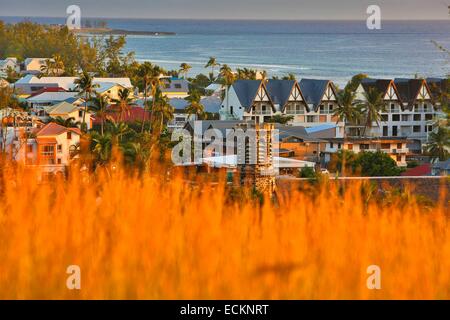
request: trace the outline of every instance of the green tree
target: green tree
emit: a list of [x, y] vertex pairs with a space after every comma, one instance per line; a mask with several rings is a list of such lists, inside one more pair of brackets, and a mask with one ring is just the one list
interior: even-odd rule
[[364, 93], [365, 98], [365, 102], [362, 106], [362, 111], [365, 117], [365, 124], [363, 134], [365, 137], [367, 128], [372, 128], [374, 121], [378, 126], [381, 119], [381, 114], [385, 109], [385, 103], [383, 98], [383, 94], [378, 91], [378, 90], [374, 88], [370, 88], [368, 91]]
[[122, 122], [124, 118], [124, 115], [129, 113], [130, 109], [130, 104], [131, 104], [133, 100], [131, 97], [131, 91], [127, 88], [123, 88], [118, 91], [118, 98], [116, 99], [112, 99], [112, 102], [116, 104], [119, 109], [120, 114], [119, 117], [119, 121]]
[[436, 131], [429, 133], [429, 141], [425, 149], [428, 153], [436, 159], [443, 161], [447, 160], [449, 156], [448, 150], [450, 147], [450, 132], [448, 128], [441, 126], [440, 125]]
[[184, 98], [189, 102], [186, 108], [186, 111], [189, 116], [194, 115], [195, 115], [197, 119], [204, 119], [206, 114], [205, 115], [204, 107], [201, 103], [201, 97], [198, 91], [194, 90], [191, 90], [188, 97]]
[[164, 96], [160, 90], [157, 90], [155, 98], [155, 110], [154, 110], [158, 120], [159, 124], [159, 129], [158, 136], [160, 136], [164, 128], [164, 124], [168, 121], [172, 119], [173, 119], [174, 109], [170, 104], [169, 100], [170, 99], [165, 96]]
[[94, 84], [93, 79], [89, 73], [85, 72], [83, 72], [74, 82], [76, 86], [75, 88], [83, 94], [84, 94], [85, 100], [84, 104], [85, 106], [83, 114], [83, 118], [82, 125], [83, 130], [86, 130], [86, 113], [87, 115], [89, 101], [91, 100], [92, 95], [95, 90], [99, 85], [98, 84]]
[[100, 133], [103, 137], [104, 133], [104, 123], [107, 118], [108, 112], [107, 114], [107, 109], [109, 102], [108, 103], [109, 98], [105, 95], [102, 95], [97, 93], [95, 97], [93, 98], [92, 99], [92, 104], [89, 108], [95, 112], [95, 114], [96, 118], [100, 119], [100, 123], [101, 129]]
[[269, 118], [270, 119], [265, 120], [265, 122], [272, 123], [286, 124], [290, 122], [294, 119], [294, 116], [290, 115], [275, 115]]
[[62, 126], [69, 128], [75, 128], [79, 126], [80, 124], [80, 123], [75, 121], [75, 118], [72, 117], [65, 119], [59, 116], [50, 120], [53, 122]]
[[369, 176], [373, 177], [380, 176], [399, 176], [402, 171], [397, 165], [395, 161], [387, 154], [378, 150], [377, 152], [365, 152], [359, 153], [355, 162], [355, 166], [361, 171], [361, 176]]
[[179, 72], [182, 76], [183, 74], [183, 78], [186, 78], [188, 73], [192, 67], [192, 66], [186, 63], [182, 63], [180, 66]]
[[205, 64], [205, 68], [209, 68], [210, 66], [211, 70], [212, 78], [214, 78], [214, 71], [215, 67], [220, 66], [220, 65], [217, 61], [215, 57], [210, 57], [206, 65]]

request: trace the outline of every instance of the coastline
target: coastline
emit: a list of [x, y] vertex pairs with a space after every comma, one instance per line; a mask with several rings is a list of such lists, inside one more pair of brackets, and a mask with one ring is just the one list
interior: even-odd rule
[[74, 33], [82, 35], [93, 35], [91, 34], [98, 35], [142, 35], [149, 36], [170, 35], [176, 35], [176, 33], [174, 32], [166, 32], [144, 31], [133, 31], [121, 29], [101, 28], [82, 28], [80, 29], [76, 29], [72, 30]]

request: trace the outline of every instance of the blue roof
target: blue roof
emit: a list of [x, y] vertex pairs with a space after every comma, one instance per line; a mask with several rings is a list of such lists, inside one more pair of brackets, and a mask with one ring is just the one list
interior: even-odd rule
[[[201, 99], [201, 103], [204, 107], [204, 111], [210, 113], [219, 113], [219, 112], [221, 105], [221, 99], [216, 97], [205, 97]], [[175, 110], [182, 111], [186, 108], [189, 102], [187, 100], [180, 98], [172, 98], [169, 103], [173, 106]]]
[[234, 82], [233, 87], [242, 106], [246, 108], [247, 109], [251, 107], [261, 84], [261, 80], [238, 80]]
[[336, 125], [332, 124], [322, 124], [324, 125], [313, 126], [315, 127], [305, 128], [305, 129], [308, 134], [330, 129], [335, 128], [336, 128]]
[[295, 80], [274, 80], [272, 79], [267, 81], [266, 86], [268, 92], [274, 104], [278, 104], [282, 108], [288, 102], [290, 95], [296, 82]]
[[316, 111], [322, 101], [323, 96], [325, 92], [330, 81], [328, 80], [304, 79], [302, 79], [299, 84], [304, 98], [307, 104], [312, 104]]

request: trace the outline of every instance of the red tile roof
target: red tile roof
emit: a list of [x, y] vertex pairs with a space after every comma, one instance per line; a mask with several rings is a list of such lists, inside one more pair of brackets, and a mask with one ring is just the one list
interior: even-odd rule
[[76, 128], [67, 128], [58, 124], [51, 122], [46, 125], [36, 132], [36, 137], [38, 138], [41, 136], [56, 136], [68, 131], [81, 135], [81, 133], [80, 129]]
[[431, 165], [427, 163], [407, 170], [400, 175], [404, 176], [426, 176], [431, 175]]
[[[123, 118], [123, 122], [130, 123], [141, 121], [145, 118], [145, 120], [149, 121], [149, 112], [144, 110], [142, 107], [136, 106], [128, 106], [128, 111], [124, 113]], [[112, 105], [108, 107], [108, 117], [112, 119], [117, 122], [120, 118], [120, 108], [116, 105]], [[101, 123], [101, 119], [94, 116], [92, 122], [92, 123], [97, 125]]]

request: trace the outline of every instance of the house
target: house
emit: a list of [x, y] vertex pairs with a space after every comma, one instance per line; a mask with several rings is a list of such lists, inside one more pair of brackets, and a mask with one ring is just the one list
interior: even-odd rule
[[110, 105], [107, 109], [107, 115], [103, 119], [99, 117], [92, 116], [92, 126], [100, 126], [102, 121], [110, 120], [116, 122], [121, 121], [127, 123], [133, 123], [145, 121], [149, 121], [150, 117], [150, 113], [146, 110], [139, 106], [133, 105], [127, 106], [126, 110], [122, 114], [118, 105]]
[[[119, 91], [125, 89], [130, 89], [121, 84], [110, 82], [96, 82], [97, 86], [95, 89], [96, 92], [103, 96], [107, 96], [108, 97], [110, 101], [120, 99], [119, 95]], [[130, 92], [129, 97], [132, 98], [134, 97], [133, 92], [131, 89]]]
[[449, 159], [445, 161], [437, 161], [432, 164], [432, 175], [435, 176], [449, 176], [450, 174], [450, 159]]
[[26, 58], [22, 65], [21, 73], [25, 74], [34, 75], [39, 75], [41, 72], [42, 68], [46, 65], [48, 60], [53, 61], [55, 61], [53, 59], [45, 58]]
[[294, 126], [312, 127], [327, 124], [337, 124], [335, 134], [338, 137], [342, 137], [344, 132], [344, 124], [338, 121], [333, 115], [334, 110], [338, 105], [336, 93], [336, 89], [331, 81], [327, 80], [320, 80], [304, 79], [299, 83], [294, 80], [269, 80], [265, 81], [257, 80], [237, 80], [227, 91], [221, 107], [220, 116], [221, 120], [249, 120], [261, 123], [265, 122], [276, 115], [292, 116], [293, 119], [290, 124]]
[[[76, 91], [76, 86], [75, 82], [78, 77], [43, 77], [39, 78], [33, 75], [29, 74], [18, 80], [15, 84], [15, 89], [19, 91], [22, 94], [26, 94], [30, 95], [44, 88], [57, 87], [63, 88], [68, 91]], [[129, 89], [132, 91], [133, 87], [129, 78], [93, 78], [93, 84], [99, 85], [99, 88], [95, 88], [101, 90], [102, 86], [105, 88], [107, 86], [104, 84], [117, 84], [121, 86]]]
[[335, 111], [339, 106], [337, 96], [337, 89], [331, 80], [302, 79], [299, 84], [306, 103], [308, 112], [306, 114], [304, 118], [304, 122], [299, 121], [295, 124], [301, 125], [307, 128], [325, 125], [323, 124], [336, 125], [336, 137], [344, 137], [344, 123], [339, 121], [337, 117], [333, 115]]
[[69, 128], [53, 123], [49, 123], [40, 129], [36, 129], [32, 138], [27, 138], [22, 144], [19, 151], [16, 156], [16, 160], [30, 166], [39, 166], [46, 173], [52, 173], [63, 172], [73, 159], [77, 158], [77, 151], [79, 147], [81, 132], [78, 128]]
[[163, 78], [162, 80], [163, 84], [160, 89], [163, 95], [170, 98], [185, 98], [189, 96], [189, 83], [188, 81], [184, 79], [175, 78], [171, 77], [173, 78]]
[[220, 120], [234, 120], [255, 121], [259, 123], [263, 123], [272, 117], [277, 112], [268, 92], [264, 81], [258, 80], [236, 80], [226, 92], [220, 111]]
[[408, 144], [408, 139], [399, 137], [382, 137], [378, 138], [370, 137], [354, 137], [350, 138], [337, 138], [327, 139], [325, 150], [323, 151], [324, 155], [324, 162], [327, 163], [331, 160], [331, 154], [336, 153], [341, 150], [351, 151], [355, 153], [366, 152], [374, 152], [381, 151], [387, 153], [396, 163], [400, 167], [405, 167], [407, 164], [406, 157], [409, 153]]
[[[431, 91], [426, 81], [422, 79], [398, 79], [394, 80], [380, 79], [364, 79], [357, 90], [357, 99], [361, 102], [365, 101], [364, 93], [370, 90], [376, 90], [382, 94], [385, 104], [385, 109], [381, 113], [381, 121], [377, 124], [376, 122], [372, 123], [372, 127], [367, 130], [366, 135], [374, 137], [407, 137], [422, 143], [427, 141], [428, 132], [433, 130], [437, 112], [433, 102]], [[348, 125], [349, 131], [346, 132], [350, 136], [361, 136], [363, 132], [362, 126], [354, 125]], [[420, 151], [420, 143], [413, 148]]]
[[20, 67], [18, 63], [17, 58], [10, 57], [3, 60], [0, 60], [0, 78], [6, 78], [8, 73], [8, 70], [11, 70], [18, 73], [19, 71], [20, 73]]
[[326, 141], [312, 137], [308, 133], [304, 127], [298, 126], [294, 126], [276, 125], [274, 129], [278, 130], [278, 136], [279, 146], [280, 150], [288, 150], [293, 152], [293, 158], [301, 160], [305, 160], [316, 163], [320, 162], [320, 155], [325, 146]]
[[45, 116], [45, 108], [58, 104], [64, 101], [70, 101], [70, 103], [79, 105], [84, 101], [79, 97], [79, 93], [77, 92], [44, 91], [40, 94], [35, 95], [31, 97], [26, 100], [28, 105], [33, 111], [33, 113], [39, 116]]
[[[183, 128], [188, 121], [198, 120], [197, 119], [196, 115], [190, 115], [186, 112], [186, 108], [189, 103], [187, 100], [179, 98], [170, 98], [170, 103], [174, 108], [174, 118], [167, 123], [169, 129], [179, 129]], [[221, 103], [221, 99], [217, 97], [211, 96], [209, 97], [202, 97], [200, 101], [204, 108], [204, 111], [207, 115], [208, 119], [218, 118]]]
[[[45, 112], [48, 116], [48, 117], [53, 119], [60, 118], [65, 119], [63, 120], [72, 119], [76, 123], [83, 123], [84, 104], [78, 105], [71, 103], [67, 101], [63, 101], [55, 105], [45, 108]], [[92, 113], [88, 111], [84, 120], [86, 121], [88, 131], [92, 126], [92, 121], [91, 119]]]

